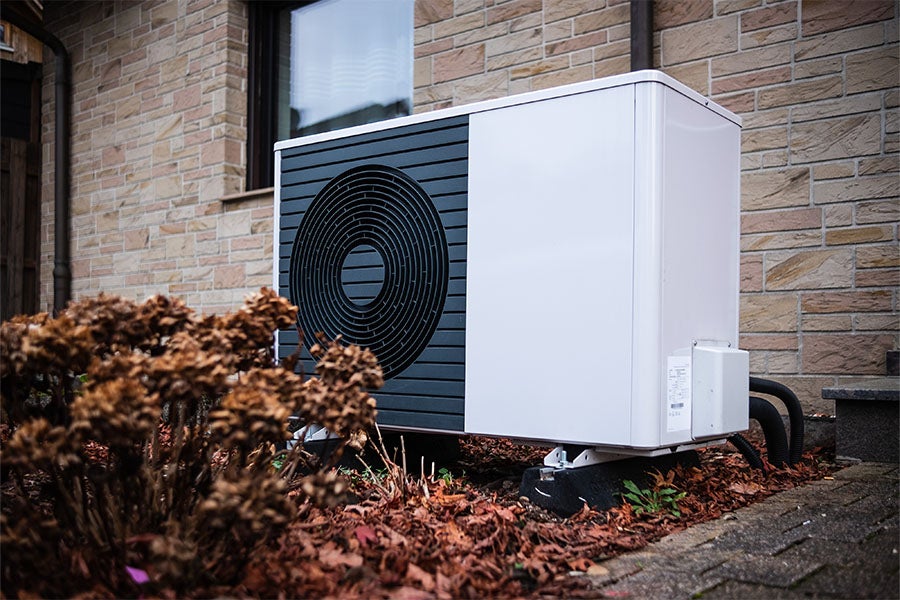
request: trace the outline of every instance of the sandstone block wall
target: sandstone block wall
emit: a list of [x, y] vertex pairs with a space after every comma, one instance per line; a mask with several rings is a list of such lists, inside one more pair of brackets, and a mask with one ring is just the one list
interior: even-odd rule
[[[900, 81], [897, 4], [892, 1], [657, 0], [655, 4], [655, 66], [742, 116], [742, 184], [741, 347], [750, 351], [752, 372], [784, 382], [797, 390], [809, 411], [832, 412], [833, 405], [820, 399], [821, 387], [847, 379], [885, 373], [885, 351], [897, 348], [900, 251], [897, 244], [900, 186], [898, 148], [898, 85]], [[628, 3], [611, 0], [514, 0], [507, 2], [472, 0], [419, 0], [416, 23], [415, 109], [428, 110], [629, 71], [630, 13]]]
[[[73, 87], [71, 196], [73, 297], [104, 291], [138, 299], [157, 293], [178, 295], [202, 310], [217, 311], [235, 306], [249, 290], [271, 284], [271, 243], [264, 238], [271, 230], [272, 198], [223, 203], [221, 198], [244, 190], [246, 126], [247, 32], [246, 3], [236, 0], [165, 0], [159, 1], [46, 3], [45, 24], [65, 45], [71, 54]], [[42, 304], [52, 307], [54, 70], [50, 52], [44, 74], [44, 149], [42, 269]]]
[[[809, 411], [831, 412], [832, 406], [819, 398], [821, 388], [843, 380], [884, 373], [885, 350], [898, 348], [900, 150], [898, 8], [894, 0], [655, 0], [655, 66], [742, 116], [742, 184], [741, 347], [750, 350], [752, 371], [795, 387]], [[244, 190], [247, 116], [247, 6], [242, 0], [171, 0], [134, 2], [46, 3], [46, 23], [72, 52], [74, 81], [72, 199], [74, 296], [107, 291], [141, 299], [155, 292], [179, 295], [204, 311], [234, 307], [246, 293], [271, 282], [272, 196], [227, 198]], [[627, 0], [416, 0], [415, 15], [414, 109], [421, 112], [629, 71], [630, 10]], [[42, 303], [52, 303], [53, 61], [45, 72]]]

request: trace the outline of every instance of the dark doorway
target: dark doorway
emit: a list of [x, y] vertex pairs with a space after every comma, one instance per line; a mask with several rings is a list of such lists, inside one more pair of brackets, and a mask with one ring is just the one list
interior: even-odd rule
[[40, 203], [40, 89], [41, 65], [37, 63], [24, 64], [3, 60], [0, 64], [0, 318], [7, 319], [18, 314], [38, 312], [39, 303]]

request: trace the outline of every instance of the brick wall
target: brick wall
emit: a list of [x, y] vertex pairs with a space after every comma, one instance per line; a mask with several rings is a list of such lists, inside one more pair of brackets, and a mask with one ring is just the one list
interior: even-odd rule
[[[157, 292], [182, 296], [193, 306], [210, 312], [235, 306], [249, 290], [271, 284], [271, 243], [264, 238], [271, 229], [272, 198], [223, 203], [221, 197], [243, 191], [245, 170], [247, 41], [246, 3], [240, 1], [174, 0], [155, 2], [50, 2], [45, 5], [45, 26], [62, 40], [71, 54], [73, 87], [71, 196], [73, 297], [106, 292], [142, 299]], [[42, 305], [52, 307], [53, 213], [53, 60], [48, 60], [44, 75], [44, 145]]]
[[[884, 351], [898, 347], [898, 186], [898, 131], [898, 9], [895, 1], [656, 0], [656, 66], [743, 117], [741, 346], [751, 351], [752, 371], [791, 384], [810, 411], [832, 412], [832, 405], [819, 400], [820, 388], [847, 379], [884, 373]], [[72, 204], [74, 295], [106, 291], [139, 298], [158, 292], [178, 295], [207, 312], [233, 307], [249, 291], [271, 282], [271, 196], [221, 202], [222, 197], [242, 191], [245, 165], [247, 37], [246, 4], [239, 0], [173, 0], [166, 2], [46, 3], [46, 24], [71, 49], [74, 65]], [[414, 103], [419, 112], [629, 71], [629, 6], [626, 0], [416, 0]], [[52, 63], [45, 70], [43, 302], [52, 303]]]
[[[757, 374], [785, 382], [797, 391], [809, 411], [833, 412], [833, 404], [820, 399], [821, 388], [841, 380], [884, 374], [885, 351], [898, 348], [898, 269], [897, 222], [900, 218], [898, 139], [898, 19], [896, 3], [891, 0], [800, 2], [796, 0], [655, 0], [655, 66], [742, 116], [742, 248], [741, 347], [751, 351], [751, 369]], [[627, 2], [612, 0], [508, 0], [419, 0], [416, 21], [415, 108], [423, 111], [629, 71], [630, 10]]]

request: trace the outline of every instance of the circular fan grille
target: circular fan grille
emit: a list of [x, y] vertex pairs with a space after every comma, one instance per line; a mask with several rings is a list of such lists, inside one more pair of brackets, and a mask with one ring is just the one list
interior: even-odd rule
[[334, 178], [317, 194], [303, 218], [295, 239], [291, 256], [289, 285], [292, 302], [299, 307], [299, 323], [309, 347], [313, 342], [312, 333], [322, 331], [331, 339], [341, 334], [347, 342], [370, 348], [379, 360], [386, 379], [406, 369], [425, 348], [441, 317], [449, 279], [449, 262], [446, 240], [439, 216], [429, 196], [414, 180], [397, 169], [379, 165], [367, 165], [348, 170]]

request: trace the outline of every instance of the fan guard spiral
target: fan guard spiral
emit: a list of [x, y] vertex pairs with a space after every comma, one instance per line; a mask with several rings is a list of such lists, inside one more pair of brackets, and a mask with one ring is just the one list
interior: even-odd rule
[[[303, 217], [292, 247], [289, 284], [291, 301], [299, 307], [298, 320], [308, 348], [314, 343], [313, 334], [321, 330], [330, 340], [341, 334], [344, 341], [373, 350], [388, 380], [412, 364], [429, 342], [442, 316], [449, 281], [449, 259], [446, 239], [440, 217], [430, 197], [415, 180], [396, 168], [372, 164], [350, 169], [335, 177], [317, 194]], [[353, 298], [348, 292], [347, 271], [361, 266], [371, 277], [369, 296]], [[356, 263], [350, 267], [351, 253]]]

